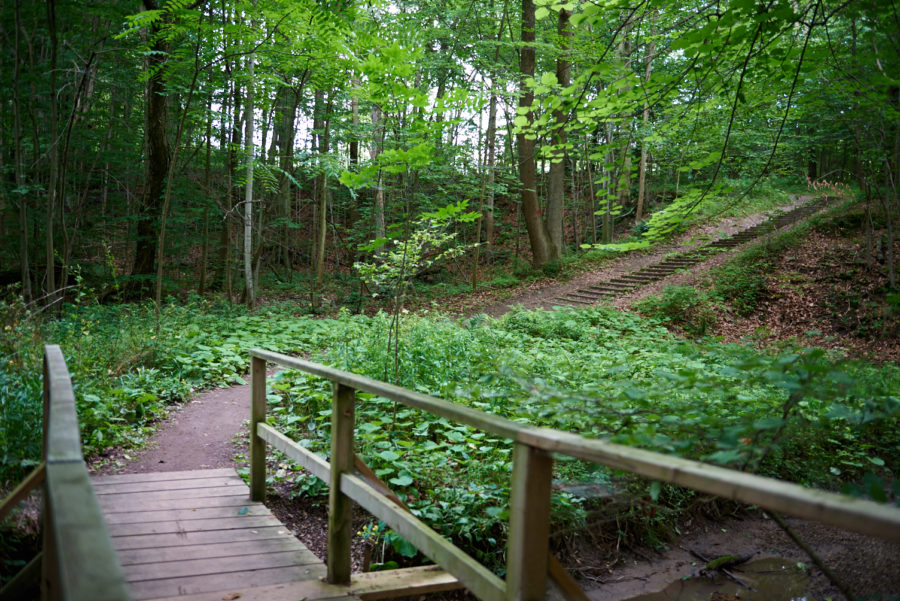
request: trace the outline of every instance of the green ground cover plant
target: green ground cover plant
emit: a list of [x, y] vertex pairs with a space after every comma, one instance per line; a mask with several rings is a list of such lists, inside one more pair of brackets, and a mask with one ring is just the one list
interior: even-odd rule
[[[74, 379], [86, 453], [96, 453], [108, 446], [141, 444], [158, 416], [194, 389], [243, 380], [249, 348], [260, 347], [295, 354], [378, 379], [396, 379], [400, 385], [512, 419], [835, 489], [842, 488], [888, 501], [897, 494], [887, 487], [900, 465], [899, 403], [900, 371], [895, 365], [876, 366], [834, 359], [819, 349], [788, 349], [770, 354], [742, 346], [680, 340], [666, 330], [662, 321], [600, 308], [578, 311], [514, 311], [498, 320], [477, 316], [464, 320], [407, 314], [400, 323], [399, 344], [387, 341], [392, 317], [340, 314], [331, 320], [296, 316], [297, 306], [281, 305], [253, 311], [195, 301], [184, 305], [67, 306], [57, 318], [43, 322], [22, 313], [4, 325], [0, 382], [3, 412], [3, 479], [12, 482], [40, 457], [40, 342], [61, 343]], [[418, 515], [499, 572], [505, 560], [495, 552], [505, 539], [511, 450], [508, 442], [378, 397], [359, 394], [357, 452], [401, 495]], [[581, 461], [559, 461], [555, 475], [554, 518], [561, 534], [582, 527], [601, 503], [580, 492], [591, 486], [626, 491], [633, 502], [628, 518], [651, 525], [650, 533], [666, 528], [663, 518], [686, 508], [692, 495], [644, 482]], [[327, 382], [288, 370], [269, 379], [270, 422], [316, 452], [325, 452], [329, 444], [331, 390]], [[319, 496], [324, 488], [296, 467], [285, 464], [271, 474], [297, 495]], [[385, 552], [377, 559], [382, 563], [415, 553], [387, 528], [367, 531]]]
[[[769, 355], [742, 346], [684, 342], [669, 334], [659, 322], [600, 308], [582, 311], [538, 312], [516, 311], [497, 321], [477, 317], [461, 322], [411, 317], [404, 321], [398, 384], [522, 422], [546, 426], [834, 489], [884, 469], [893, 474], [900, 462], [895, 427], [900, 410], [895, 390], [900, 378], [897, 368], [836, 361], [818, 349], [792, 349]], [[510, 456], [510, 444], [449, 421], [396, 405], [388, 400], [361, 394], [357, 414], [358, 452], [386, 482], [403, 495], [419, 515], [498, 570], [504, 565], [496, 553], [496, 542], [504, 539]], [[315, 451], [325, 453], [328, 447], [331, 391], [326, 381], [291, 371], [280, 373], [270, 385], [271, 422]], [[591, 501], [572, 493], [570, 485], [637, 486], [656, 503], [685, 504], [691, 495], [669, 493], [660, 497], [661, 488], [575, 461], [563, 461], [556, 466], [559, 485], [554, 501], [558, 530], [578, 529], [594, 507]], [[317, 360], [380, 379], [388, 368], [383, 340], [388, 326], [386, 316], [343, 318], [346, 334]], [[279, 475], [300, 494], [316, 487], [311, 477], [298, 471]]]
[[85, 454], [93, 455], [112, 445], [140, 445], [152, 430], [153, 425], [173, 403], [184, 402], [195, 390], [242, 382], [248, 363], [247, 351], [254, 346], [282, 350], [308, 344], [311, 349], [326, 346], [330, 330], [319, 327], [323, 322], [302, 318], [303, 308], [291, 303], [269, 306], [252, 313], [241, 306], [195, 299], [183, 304], [171, 302], [157, 307], [152, 303], [102, 305], [94, 303], [66, 305], [53, 319], [31, 313], [15, 301], [0, 301], [0, 312], [6, 317], [0, 328], [0, 441], [4, 453], [0, 467], [0, 483], [17, 482], [40, 458], [42, 396], [41, 371], [43, 344], [59, 344], [63, 350], [74, 385]]

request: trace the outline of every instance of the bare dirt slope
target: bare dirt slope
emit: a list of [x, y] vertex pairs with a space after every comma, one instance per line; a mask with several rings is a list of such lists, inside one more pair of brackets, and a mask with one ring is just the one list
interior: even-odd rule
[[[562, 303], [554, 300], [567, 293], [603, 283], [641, 268], [661, 262], [668, 254], [688, 252], [720, 237], [730, 236], [767, 220], [776, 212], [767, 211], [740, 218], [729, 218], [716, 223], [695, 227], [671, 240], [640, 253], [630, 253], [611, 262], [607, 267], [585, 273], [564, 283], [549, 281], [539, 282], [511, 298], [496, 302], [489, 299], [481, 306], [468, 308], [465, 313], [484, 313], [495, 317], [504, 314], [513, 307], [522, 307], [526, 309], [549, 309]], [[724, 261], [729, 252], [715, 256], [693, 268], [700, 271], [708, 269], [719, 262]], [[787, 211], [809, 200], [808, 196], [798, 196], [789, 204], [782, 206], [778, 210]], [[655, 287], [667, 285], [674, 278], [678, 278], [677, 274], [651, 285]], [[632, 295], [643, 295], [646, 286], [633, 291]]]

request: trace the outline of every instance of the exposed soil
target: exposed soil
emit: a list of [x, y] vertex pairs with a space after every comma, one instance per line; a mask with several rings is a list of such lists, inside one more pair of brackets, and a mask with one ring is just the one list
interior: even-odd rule
[[[621, 547], [616, 538], [615, 527], [593, 528], [562, 555], [594, 601], [624, 599], [663, 588], [670, 583], [699, 572], [698, 562], [689, 549], [708, 556], [753, 554], [759, 556], [776, 556], [808, 565], [811, 582], [806, 599], [840, 599], [841, 595], [792, 541], [773, 522], [761, 514], [753, 513], [742, 516], [709, 520], [696, 517], [679, 527], [684, 535], [665, 552]], [[249, 415], [249, 385], [207, 391], [176, 410], [160, 426], [147, 449], [130, 453], [112, 449], [93, 464], [97, 473], [125, 473], [185, 470], [236, 466], [235, 457], [245, 456], [240, 436]], [[878, 599], [900, 598], [900, 546], [800, 520], [789, 520], [790, 524], [857, 595]], [[552, 299], [566, 290], [581, 288], [659, 260], [666, 253], [685, 250], [691, 244], [722, 234], [730, 234], [767, 218], [762, 214], [699, 230], [641, 256], [619, 259], [608, 267], [560, 285], [538, 285], [513, 300], [489, 303], [479, 311], [498, 316], [514, 304], [530, 308], [552, 306]], [[759, 317], [723, 329], [729, 339], [737, 339], [765, 325], [774, 337], [803, 335], [814, 326], [821, 332], [818, 344], [834, 333], [846, 345], [847, 331], [822, 326], [819, 300], [809, 301], [804, 289], [789, 282], [774, 291]], [[293, 499], [283, 489], [268, 502], [273, 512], [318, 556], [325, 557], [326, 508], [323, 500]], [[829, 260], [847, 261], [855, 251], [827, 239], [813, 238], [806, 245], [780, 258], [780, 265], [798, 265], [809, 272], [807, 281], [819, 285], [822, 279], [814, 273], [814, 266]], [[674, 283], [688, 283], [698, 276], [694, 274], [676, 274], [616, 301], [616, 306], [627, 307], [632, 300]], [[897, 360], [897, 337], [875, 350], [883, 357]], [[357, 542], [353, 560], [357, 569], [367, 562], [365, 542]], [[725, 259], [717, 256], [699, 267], [704, 270]], [[441, 595], [446, 599], [472, 599], [460, 593]], [[361, 511], [357, 517], [360, 527], [369, 519]], [[792, 309], [785, 310], [784, 300], [789, 298]]]
[[119, 449], [108, 449], [106, 455], [97, 458], [92, 465], [92, 471], [99, 474], [160, 472], [231, 467], [235, 465], [235, 438], [239, 433], [245, 420], [249, 420], [250, 410], [250, 385], [210, 390], [198, 395], [189, 402], [173, 409], [169, 417], [161, 423], [151, 439], [146, 449], [126, 452]]
[[[467, 300], [460, 302], [459, 312], [467, 315], [482, 313], [496, 317], [508, 312], [513, 306], [528, 309], [548, 309], [563, 304], [555, 299], [567, 293], [602, 283], [647, 266], [656, 264], [672, 253], [683, 253], [704, 245], [721, 237], [730, 236], [769, 219], [776, 211], [767, 211], [740, 218], [728, 218], [717, 223], [697, 226], [665, 243], [657, 245], [643, 252], [628, 254], [613, 260], [603, 268], [585, 273], [564, 283], [553, 280], [544, 280], [533, 283], [510, 298], [495, 302], [491, 297], [496, 295], [496, 291], [487, 291], [473, 295], [467, 295]], [[664, 287], [682, 274], [676, 274], [651, 285], [637, 289], [632, 295], [643, 295], [645, 290], [650, 290], [658, 286]], [[713, 266], [715, 261], [724, 261], [726, 253], [722, 253], [694, 267], [695, 270], [705, 270]], [[780, 211], [787, 211], [807, 201], [810, 197], [796, 197], [792, 203], [780, 207]]]

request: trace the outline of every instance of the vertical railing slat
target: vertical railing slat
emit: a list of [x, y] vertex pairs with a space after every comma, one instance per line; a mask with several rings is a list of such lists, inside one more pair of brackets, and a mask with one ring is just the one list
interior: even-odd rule
[[253, 356], [251, 360], [251, 409], [250, 432], [250, 480], [251, 500], [255, 502], [264, 502], [266, 491], [266, 442], [257, 435], [257, 424], [266, 420], [266, 360]]
[[334, 397], [332, 408], [331, 468], [330, 475], [328, 538], [327, 559], [328, 583], [350, 583], [351, 564], [353, 501], [341, 491], [340, 483], [342, 474], [354, 472], [354, 452], [353, 448], [354, 428], [355, 392], [354, 388], [333, 383]]
[[522, 443], [516, 443], [513, 452], [513, 469], [510, 494], [510, 516], [506, 580], [508, 601], [538, 601], [545, 599], [549, 564], [550, 507], [553, 459], [550, 454]]

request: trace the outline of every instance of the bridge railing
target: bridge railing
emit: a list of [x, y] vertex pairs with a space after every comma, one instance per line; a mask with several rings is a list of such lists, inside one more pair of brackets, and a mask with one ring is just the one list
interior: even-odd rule
[[43, 483], [43, 551], [31, 562], [0, 593], [0, 599], [16, 599], [40, 573], [42, 599], [70, 601], [129, 601], [131, 597], [83, 459], [72, 383], [60, 347], [48, 344], [44, 354], [43, 433], [43, 461], [21, 485], [0, 506], [0, 519], [34, 488]]
[[[764, 477], [555, 430], [521, 424], [457, 404], [305, 360], [263, 350], [251, 350], [251, 497], [258, 501], [264, 500], [266, 483], [266, 444], [271, 444], [330, 485], [328, 535], [328, 581], [334, 583], [349, 583], [351, 574], [352, 506], [356, 502], [396, 531], [483, 601], [535, 601], [545, 597], [548, 575], [555, 565], [548, 549], [553, 453], [566, 455], [723, 498], [900, 542], [900, 509]], [[357, 391], [367, 392], [514, 441], [511, 483], [506, 577], [504, 581], [407, 511], [382, 483], [354, 472], [354, 415]], [[298, 370], [330, 380], [333, 386], [330, 463], [296, 443], [266, 423], [266, 362]], [[578, 599], [580, 590], [570, 595]]]

